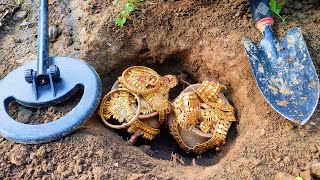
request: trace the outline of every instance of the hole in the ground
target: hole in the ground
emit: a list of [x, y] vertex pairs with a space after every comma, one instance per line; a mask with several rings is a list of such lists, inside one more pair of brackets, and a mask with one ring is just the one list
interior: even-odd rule
[[78, 89], [73, 95], [64, 101], [60, 103], [53, 106], [42, 108], [33, 108], [24, 106], [20, 104], [16, 101], [14, 100], [9, 103], [8, 108], [10, 116], [17, 121], [26, 124], [39, 124], [48, 123], [59, 119], [59, 118], [64, 116], [72, 110], [78, 104], [82, 97], [84, 90], [83, 88]]
[[[174, 139], [165, 123], [160, 127], [160, 133], [152, 141], [146, 140], [141, 137], [138, 138], [134, 145], [140, 147], [145, 151], [146, 145], [148, 150], [146, 152], [148, 155], [154, 158], [166, 160], [170, 160], [172, 153], [176, 153], [180, 157], [182, 158], [185, 164], [183, 165], [192, 165], [194, 160], [197, 165], [204, 166], [210, 166], [220, 161], [224, 157], [228, 150], [231, 144], [237, 136], [236, 124], [232, 124], [229, 130], [227, 138], [227, 142], [218, 153], [215, 149], [209, 150], [199, 156], [194, 154], [189, 153], [189, 154], [182, 150], [178, 144]], [[184, 62], [187, 57], [188, 53], [182, 51], [182, 53], [170, 56], [162, 63], [155, 63], [151, 64], [147, 63], [140, 63], [134, 65], [141, 65], [149, 67], [153, 69], [161, 75], [165, 75], [170, 74], [175, 75], [179, 75], [184, 74], [185, 80], [192, 84], [200, 82], [191, 75], [181, 62]], [[169, 97], [171, 101], [177, 97], [183, 89], [184, 89], [188, 86], [179, 82], [178, 86], [170, 90]], [[126, 141], [130, 139], [131, 135], [125, 129], [115, 131]], [[112, 77], [113, 80], [115, 81], [116, 77]]]

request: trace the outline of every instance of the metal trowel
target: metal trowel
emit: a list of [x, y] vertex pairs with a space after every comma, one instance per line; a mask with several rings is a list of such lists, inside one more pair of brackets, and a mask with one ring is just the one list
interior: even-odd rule
[[[99, 77], [95, 70], [88, 64], [84, 61], [67, 57], [58, 56], [54, 57], [49, 57], [48, 44], [48, 0], [40, 0], [40, 5], [38, 29], [38, 50], [37, 60], [32, 61], [21, 66], [9, 73], [5, 78], [0, 81], [0, 135], [10, 140], [21, 143], [34, 144], [48, 142], [62, 137], [72, 132], [82, 125], [95, 111], [100, 100], [101, 94], [101, 82]], [[60, 103], [69, 98], [80, 89], [83, 89], [83, 94], [81, 100], [69, 113], [57, 120], [47, 123], [34, 125], [21, 123], [14, 120], [10, 115], [8, 106], [11, 101], [16, 101], [23, 105], [36, 108], [47, 107]]]
[[300, 29], [298, 28], [293, 28], [288, 31], [282, 42], [273, 34], [271, 27], [274, 21], [271, 16], [268, 0], [250, 0], [250, 6], [256, 28], [262, 32], [263, 38], [258, 46], [249, 39], [247, 38], [242, 41], [245, 48], [250, 64], [260, 90], [267, 102], [279, 113], [286, 118], [303, 125], [310, 119], [318, 103], [319, 97], [319, 80]]

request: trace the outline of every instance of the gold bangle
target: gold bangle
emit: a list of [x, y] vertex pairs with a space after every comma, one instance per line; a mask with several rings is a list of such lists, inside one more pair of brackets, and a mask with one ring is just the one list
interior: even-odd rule
[[138, 130], [140, 130], [142, 135], [143, 135], [143, 138], [151, 140], [158, 134], [160, 133], [160, 130], [155, 128], [153, 128], [145, 124], [141, 121], [138, 119], [135, 121], [134, 121], [128, 129], [127, 131], [130, 133], [134, 133]]
[[200, 87], [196, 90], [196, 92], [202, 100], [206, 103], [214, 102], [218, 97], [220, 92], [223, 87], [225, 88], [226, 87], [218, 83], [211, 81], [203, 81], [203, 82]]
[[[181, 148], [187, 152], [187, 153], [191, 153], [192, 152], [197, 154], [201, 154], [207, 150], [212, 148], [215, 146], [217, 146], [219, 148], [221, 144], [225, 144], [226, 138], [227, 130], [225, 130], [225, 127], [229, 127], [230, 126], [230, 122], [228, 122], [222, 121], [217, 124], [219, 128], [214, 132], [212, 137], [207, 141], [204, 143], [202, 143], [193, 147], [189, 147], [183, 140], [180, 134], [179, 129], [179, 125], [176, 119], [176, 116], [174, 116], [170, 130], [170, 132]], [[223, 129], [222, 127], [223, 125]]]
[[150, 68], [149, 68], [142, 66], [134, 66], [127, 68], [122, 74], [122, 75], [119, 79], [119, 80], [124, 86], [124, 87], [133, 92], [140, 95], [143, 95], [151, 93], [157, 90], [160, 86], [160, 75], [156, 72]]
[[[207, 150], [213, 148], [215, 145], [217, 150], [220, 149], [221, 144], [225, 144], [227, 133], [232, 121], [236, 121], [233, 107], [231, 106], [220, 92], [221, 88], [224, 86], [214, 82], [205, 81], [198, 87], [194, 89], [193, 85], [188, 86], [189, 90], [180, 94], [173, 103], [174, 109], [173, 108], [174, 116], [171, 125], [170, 131], [182, 149], [189, 153], [190, 152], [200, 154]], [[195, 134], [199, 128], [203, 135], [198, 134], [200, 137], [207, 138], [197, 142], [197, 145], [192, 145], [193, 143], [189, 146], [188, 139], [192, 138], [191, 134], [186, 137], [182, 136], [182, 131], [193, 131]], [[188, 138], [185, 143], [183, 138]]]
[[[104, 97], [100, 106], [100, 115], [104, 123], [108, 126], [115, 129], [120, 129], [125, 128], [129, 126], [137, 119], [140, 114], [140, 108], [141, 104], [139, 96], [137, 94], [133, 93], [126, 89], [122, 88], [119, 88], [112, 91], [111, 91], [105, 96]], [[135, 115], [128, 121], [127, 122], [120, 125], [115, 125], [111, 124], [107, 121], [110, 117], [111, 115], [108, 109], [108, 99], [115, 93], [120, 92], [122, 91], [129, 93], [127, 94], [132, 94], [135, 98], [138, 104], [138, 106]]]

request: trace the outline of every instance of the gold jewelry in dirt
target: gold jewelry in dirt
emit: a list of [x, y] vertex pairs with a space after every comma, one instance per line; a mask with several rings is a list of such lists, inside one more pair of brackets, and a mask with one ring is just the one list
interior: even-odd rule
[[142, 66], [133, 66], [128, 68], [123, 72], [121, 77], [119, 78], [119, 82], [123, 84], [124, 87], [134, 93], [141, 95], [143, 95], [151, 93], [155, 91], [159, 88], [160, 84], [159, 82], [160, 80], [160, 76], [153, 70], [149, 68]]
[[[170, 102], [168, 100], [168, 94], [170, 89], [177, 85], [177, 77], [172, 75], [167, 75], [163, 77], [159, 75], [153, 70], [149, 68], [141, 66], [134, 66], [127, 69], [123, 72], [121, 77], [118, 77], [118, 81], [114, 84], [113, 88], [120, 88], [127, 91], [120, 92], [116, 91], [117, 92], [112, 91], [105, 97], [100, 108], [100, 113], [103, 118], [103, 121], [109, 126], [117, 129], [127, 127], [129, 126], [128, 131], [130, 133], [134, 133], [128, 142], [134, 143], [137, 137], [141, 135], [147, 139], [153, 139], [160, 131], [158, 128], [166, 119], [171, 110]], [[106, 121], [112, 117], [122, 124], [120, 125], [112, 125]], [[137, 105], [137, 101], [139, 101], [139, 105]], [[134, 112], [139, 113], [134, 115]]]
[[[231, 106], [220, 92], [220, 91], [224, 86], [218, 83], [211, 81], [205, 81], [199, 85], [192, 85], [187, 88], [189, 88], [186, 92], [182, 92], [173, 102], [174, 112], [174, 116], [172, 120], [170, 131], [182, 149], [183, 149], [187, 152], [193, 152], [199, 154], [215, 146], [218, 151], [220, 148], [221, 144], [225, 144], [227, 133], [232, 121], [236, 121], [233, 107]], [[187, 145], [192, 144], [194, 145]]]
[[140, 130], [141, 134], [142, 134], [143, 138], [150, 140], [152, 140], [156, 135], [160, 133], [160, 130], [155, 128], [153, 128], [145, 124], [141, 121], [138, 119], [134, 121], [128, 129], [129, 134], [130, 133], [134, 133], [139, 130]]
[[[110, 92], [104, 97], [100, 106], [100, 115], [104, 123], [108, 126], [112, 128], [117, 129], [125, 128], [129, 126], [137, 119], [140, 114], [140, 97], [136, 94], [131, 92], [126, 89], [122, 88], [118, 88]], [[123, 123], [120, 125], [116, 125], [110, 124], [107, 120], [111, 118], [112, 117], [115, 119], [120, 123]], [[135, 113], [134, 114], [133, 109], [137, 108]]]
[[218, 83], [211, 81], [203, 81], [203, 82], [199, 88], [198, 88], [196, 92], [199, 96], [205, 103], [212, 102], [213, 102], [217, 99], [222, 88], [226, 88], [226, 87]]
[[181, 128], [177, 122], [176, 117], [174, 117], [171, 127], [171, 133], [181, 148], [187, 152], [188, 153], [192, 152], [197, 154], [201, 154], [207, 150], [210, 149], [212, 149], [215, 145], [217, 150], [220, 149], [220, 145], [225, 143], [226, 136], [223, 134], [215, 133], [210, 139], [204, 143], [199, 144], [192, 147], [188, 146], [184, 141], [180, 134], [180, 130], [179, 129]]
[[183, 93], [178, 96], [174, 102], [173, 105], [175, 108], [175, 110], [174, 110], [178, 117], [177, 121], [180, 126], [185, 129], [190, 129], [191, 127], [196, 125], [198, 117], [197, 117], [199, 113], [199, 104], [200, 102], [196, 93], [194, 92], [186, 92], [188, 93]]
[[164, 75], [166, 76], [162, 77], [161, 82], [159, 83], [161, 83], [158, 91], [163, 94], [167, 94], [171, 88], [175, 87], [178, 83], [177, 77], [173, 75]]
[[149, 114], [155, 112], [149, 103], [143, 98], [141, 98], [141, 113], [144, 114]]
[[164, 110], [165, 111], [169, 113], [170, 111], [170, 107], [167, 95], [168, 97], [169, 90], [177, 85], [177, 79], [175, 76], [171, 75], [167, 75], [163, 77], [160, 77], [160, 85], [158, 89], [151, 93], [149, 93], [145, 95], [143, 95], [143, 97], [151, 106], [153, 110], [159, 112]]
[[164, 110], [169, 111], [170, 109], [169, 102], [166, 96], [168, 95], [164, 94], [163, 94], [159, 92], [153, 92], [155, 93], [150, 93], [146, 95], [143, 96], [143, 97], [148, 104], [150, 104], [153, 110], [158, 112]]

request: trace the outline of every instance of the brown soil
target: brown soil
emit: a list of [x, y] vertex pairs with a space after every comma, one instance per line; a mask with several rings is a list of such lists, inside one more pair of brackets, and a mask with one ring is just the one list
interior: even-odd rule
[[[273, 179], [279, 171], [311, 180], [310, 166], [320, 161], [320, 112], [318, 108], [309, 122], [303, 127], [287, 121], [275, 112], [263, 98], [257, 87], [241, 42], [242, 38], [248, 37], [259, 43], [261, 34], [254, 28], [247, 0], [223, 1], [189, 0], [148, 1], [140, 5], [140, 10], [133, 13], [123, 29], [118, 27], [113, 23], [121, 7], [112, 5], [112, 0], [63, 1], [59, 0], [50, 0], [50, 25], [56, 25], [62, 29], [62, 34], [50, 47], [50, 55], [64, 55], [84, 59], [96, 68], [103, 81], [103, 92], [107, 93], [111, 86], [124, 69], [132, 65], [145, 65], [153, 68], [161, 74], [189, 74], [188, 79], [198, 81], [215, 79], [226, 85], [229, 89], [224, 92], [228, 100], [235, 108], [238, 122], [231, 127], [227, 143], [220, 152], [208, 151], [200, 157], [185, 154], [179, 148], [164, 126], [161, 130], [161, 134], [152, 142], [140, 140], [136, 146], [127, 146], [125, 140], [128, 135], [122, 132], [118, 133], [104, 126], [97, 115], [93, 116], [85, 125], [71, 135], [53, 142], [39, 145], [23, 145], [0, 139], [0, 179], [32, 178], [53, 179], [69, 178], [74, 179], [208, 179]], [[27, 0], [22, 2], [0, 21], [5, 23], [0, 30], [0, 79], [16, 67], [36, 57], [37, 6]], [[283, 37], [286, 31], [292, 27], [301, 27], [316, 68], [320, 74], [320, 10], [315, 0], [302, 1], [290, 0], [283, 12], [287, 19], [287, 23], [276, 22], [273, 28], [279, 37]], [[185, 160], [185, 165], [173, 164], [170, 160], [172, 152], [177, 153]], [[21, 10], [29, 12], [24, 20], [16, 21], [12, 19], [14, 13]], [[14, 8], [7, 4], [0, 4], [0, 18], [3, 8]], [[182, 89], [180, 85], [171, 95], [171, 99]], [[46, 122], [46, 115], [38, 122]], [[62, 112], [59, 107], [54, 116]], [[191, 165], [194, 158], [197, 165]], [[63, 109], [70, 110], [71, 105]], [[45, 114], [46, 110], [40, 110]]]

